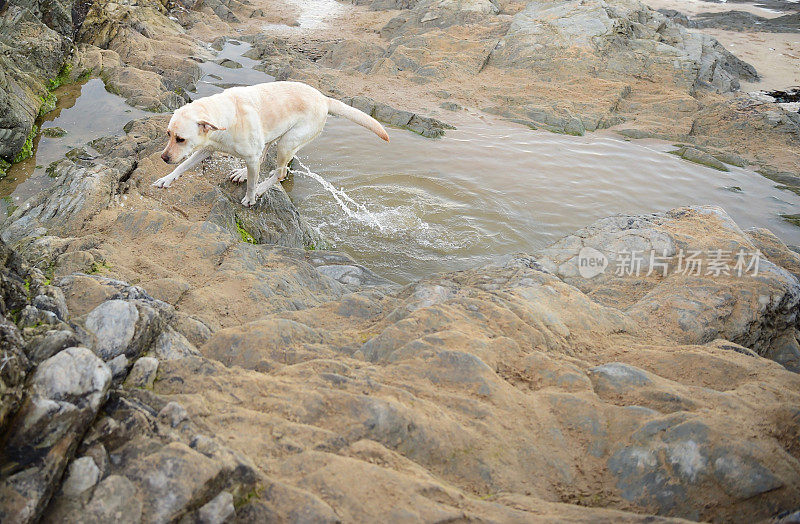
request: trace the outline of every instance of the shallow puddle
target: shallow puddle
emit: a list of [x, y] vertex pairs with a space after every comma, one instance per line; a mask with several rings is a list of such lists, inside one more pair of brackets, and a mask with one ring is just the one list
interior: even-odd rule
[[0, 197], [10, 197], [14, 205], [18, 205], [45, 188], [53, 184], [55, 180], [46, 175], [46, 169], [49, 164], [61, 158], [71, 149], [83, 147], [90, 141], [101, 137], [122, 134], [124, 125], [131, 120], [149, 114], [144, 111], [131, 107], [120, 97], [106, 91], [102, 79], [94, 78], [84, 83], [77, 83], [63, 86], [56, 89], [55, 93], [58, 98], [56, 109], [46, 114], [37, 124], [41, 130], [58, 127], [66, 132], [65, 136], [52, 138], [39, 134], [34, 141], [34, 155], [10, 168], [6, 177], [0, 181]]
[[216, 58], [199, 64], [205, 74], [197, 84], [196, 90], [190, 94], [193, 100], [216, 94], [227, 88], [237, 86], [245, 86], [274, 81], [274, 77], [254, 68], [260, 63], [243, 55], [253, 48], [250, 44], [233, 40], [228, 40], [217, 54]]

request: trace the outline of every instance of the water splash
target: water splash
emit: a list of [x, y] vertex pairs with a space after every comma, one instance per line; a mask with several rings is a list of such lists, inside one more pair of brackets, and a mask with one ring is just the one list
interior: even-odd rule
[[342, 189], [338, 189], [318, 174], [312, 171], [299, 160], [295, 157], [294, 161], [300, 166], [300, 170], [289, 168], [287, 169], [292, 173], [306, 176], [318, 182], [325, 190], [329, 192], [342, 210], [346, 213], [348, 217], [364, 222], [382, 232], [384, 231], [384, 227], [374, 214], [367, 209], [364, 205], [354, 200]]

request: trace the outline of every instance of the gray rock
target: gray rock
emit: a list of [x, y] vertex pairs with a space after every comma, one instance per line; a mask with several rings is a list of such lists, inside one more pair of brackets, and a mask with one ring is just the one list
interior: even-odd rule
[[645, 371], [630, 365], [616, 362], [596, 367], [590, 369], [590, 376], [597, 393], [601, 395], [606, 392], [620, 393], [628, 389], [651, 385], [653, 382]]
[[743, 500], [783, 487], [783, 482], [779, 479], [768, 469], [743, 450], [739, 449], [720, 448], [711, 456], [714, 472], [714, 477], [726, 493], [735, 498]]
[[138, 489], [130, 480], [123, 476], [117, 475], [110, 475], [97, 485], [92, 498], [82, 515], [87, 520], [91, 519], [97, 522], [117, 522], [127, 524], [138, 524], [142, 522], [142, 501], [138, 495]]
[[[514, 16], [510, 28], [491, 53], [489, 64], [505, 68], [524, 68], [541, 74], [560, 73], [567, 67], [589, 72], [596, 71], [628, 76], [648, 76], [660, 71], [668, 71], [678, 83], [689, 89], [704, 87], [723, 92], [739, 89], [739, 79], [752, 80], [758, 78], [754, 68], [738, 59], [710, 36], [689, 32], [666, 17], [643, 6], [621, 5], [609, 8], [603, 1], [563, 1], [544, 3], [532, 2]], [[627, 31], [620, 32], [619, 27], [628, 27]], [[645, 61], [640, 58], [640, 53], [648, 57]]]
[[[621, 215], [600, 220], [538, 252], [536, 258], [543, 267], [601, 303], [625, 310], [628, 317], [644, 325], [658, 325], [665, 337], [680, 343], [706, 343], [722, 338], [784, 363], [788, 369], [800, 369], [800, 347], [794, 338], [797, 319], [796, 309], [800, 303], [800, 282], [790, 273], [761, 257], [757, 276], [743, 271], [741, 276], [735, 275], [735, 289], [730, 283], [735, 274], [716, 276], [707, 272], [707, 264], [716, 251], [754, 253], [753, 242], [720, 207], [700, 206], [672, 210], [666, 213], [632, 216]], [[681, 249], [684, 257], [697, 250], [704, 258], [704, 274], [692, 276], [677, 270]], [[599, 273], [581, 275], [580, 262], [587, 250], [607, 261], [607, 268]], [[621, 253], [639, 253], [642, 259], [638, 274], [624, 274], [618, 270], [623, 264]], [[707, 243], [696, 238], [696, 224], [701, 221], [713, 224], [717, 232]], [[656, 279], [649, 271], [659, 275], [658, 259], [662, 259], [663, 278]]]
[[651, 505], [656, 507], [659, 513], [672, 513], [685, 504], [687, 497], [686, 489], [668, 476], [664, 474], [665, 469], [658, 454], [650, 449], [641, 447], [624, 447], [610, 457], [607, 464], [609, 471], [617, 477], [616, 487], [620, 490], [621, 496], [626, 500], [647, 506]]
[[148, 389], [152, 388], [158, 370], [159, 362], [156, 358], [150, 357], [140, 357], [134, 364], [125, 381], [125, 387], [142, 388]]
[[96, 352], [105, 360], [110, 360], [125, 352], [133, 339], [139, 315], [137, 308], [131, 303], [123, 300], [109, 300], [97, 307], [89, 313], [85, 323], [86, 329], [94, 335]]
[[113, 378], [117, 379], [125, 376], [127, 369], [129, 361], [127, 357], [123, 353], [106, 362], [108, 366], [111, 371]]
[[[40, 364], [34, 375], [32, 383], [32, 392], [35, 396], [57, 402], [68, 402], [77, 405], [86, 405], [93, 410], [97, 410], [104, 399], [111, 377], [110, 369], [88, 349], [80, 347], [73, 347], [64, 350]], [[39, 416], [41, 413], [34, 413], [33, 416]]]
[[[272, 244], [295, 248], [317, 247], [323, 240], [300, 215], [281, 184], [274, 184], [251, 208], [243, 208], [240, 203], [244, 193], [244, 188], [230, 183], [223, 183], [214, 195], [214, 202], [208, 221], [221, 227], [232, 233], [237, 240], [242, 240], [239, 226], [253, 236], [251, 241], [260, 244]], [[262, 166], [262, 171], [269, 171], [274, 168], [272, 164], [272, 156], [268, 154], [269, 166]]]
[[149, 455], [143, 457], [128, 466], [125, 474], [138, 488], [143, 505], [142, 519], [149, 522], [164, 522], [179, 518], [195, 505], [211, 496], [223, 473], [221, 464], [210, 459], [181, 443], [174, 442]]
[[[194, 355], [198, 356], [199, 352], [184, 336], [170, 327], [168, 327], [161, 332], [152, 347], [152, 353], [160, 360], [174, 360]], [[208, 335], [210, 338], [210, 331]]]
[[70, 465], [66, 478], [62, 485], [61, 489], [63, 494], [68, 497], [78, 497], [89, 489], [95, 486], [100, 479], [100, 471], [92, 457], [85, 456], [74, 460]]
[[364, 286], [394, 286], [392, 282], [376, 274], [367, 268], [356, 263], [352, 258], [340, 253], [318, 250], [312, 256], [309, 261], [316, 269], [320, 273], [335, 280], [343, 285], [358, 289]]
[[39, 309], [49, 311], [55, 314], [59, 320], [64, 321], [67, 319], [68, 312], [65, 298], [62, 291], [58, 288], [53, 286], [47, 286], [42, 293], [36, 296], [31, 304]]
[[59, 321], [58, 317], [53, 313], [51, 311], [39, 309], [30, 305], [23, 309], [20, 315], [19, 325], [22, 327], [36, 327], [42, 325], [56, 325]]
[[41, 362], [54, 355], [60, 351], [69, 347], [76, 346], [79, 342], [77, 337], [73, 331], [65, 329], [53, 329], [29, 338], [25, 351], [31, 360], [36, 363]]
[[170, 401], [158, 414], [158, 418], [166, 422], [173, 428], [177, 427], [182, 422], [188, 419], [188, 413], [178, 402]]
[[107, 159], [108, 164], [99, 164], [92, 160], [75, 162], [65, 159], [56, 164], [53, 173], [59, 178], [59, 182], [38, 193], [9, 217], [2, 231], [2, 240], [12, 243], [41, 241], [40, 237], [44, 236], [45, 231], [51, 235], [63, 234], [69, 236], [68, 232], [80, 229], [90, 217], [106, 208], [115, 196], [118, 184], [136, 165], [131, 157]]
[[695, 148], [686, 146], [670, 153], [672, 153], [686, 160], [713, 168], [722, 171], [729, 171], [725, 164], [710, 154]]
[[83, 21], [81, 16], [71, 17], [72, 2], [68, 0], [57, 0], [44, 6], [27, 0], [11, 0], [3, 3], [3, 16], [0, 22], [0, 39], [3, 43], [3, 52], [0, 58], [0, 70], [4, 71], [0, 85], [0, 157], [12, 157], [19, 152], [28, 137], [48, 91], [47, 81], [57, 77], [72, 47], [72, 37]]
[[[32, 365], [23, 348], [24, 341], [16, 325], [0, 316], [0, 429], [5, 433], [7, 423], [17, 411], [22, 403], [24, 396], [24, 391], [23, 387], [29, 371]], [[12, 286], [4, 286], [7, 293], [11, 295]]]
[[238, 69], [242, 68], [242, 65], [236, 61], [225, 58], [217, 61], [215, 62], [221, 66], [232, 69]]
[[342, 102], [352, 106], [372, 116], [377, 120], [398, 127], [405, 128], [428, 138], [437, 138], [443, 135], [447, 129], [455, 129], [455, 127], [436, 119], [396, 109], [386, 104], [377, 102], [370, 98], [362, 96], [358, 96], [350, 98], [341, 98]]
[[233, 502], [233, 497], [231, 493], [223, 491], [199, 509], [197, 513], [197, 521], [201, 524], [221, 524], [231, 521], [235, 518], [236, 514]]

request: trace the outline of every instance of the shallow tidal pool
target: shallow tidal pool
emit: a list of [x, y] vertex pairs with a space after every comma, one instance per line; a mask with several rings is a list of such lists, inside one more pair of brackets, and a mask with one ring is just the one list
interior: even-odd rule
[[[439, 139], [427, 139], [403, 129], [387, 128], [392, 142], [386, 144], [368, 131], [342, 118], [330, 118], [322, 135], [302, 151], [284, 187], [308, 223], [326, 239], [329, 248], [348, 252], [361, 264], [401, 284], [436, 272], [470, 268], [509, 253], [534, 251], [600, 218], [617, 213], [633, 214], [648, 213], [693, 204], [720, 204], [742, 227], [767, 227], [790, 245], [800, 245], [800, 229], [779, 217], [800, 211], [800, 196], [776, 188], [773, 182], [749, 170], [729, 166], [729, 173], [693, 164], [668, 153], [672, 145], [656, 141], [630, 141], [606, 131], [578, 137], [533, 130], [480, 114], [454, 111], [451, 122], [458, 127]], [[68, 133], [62, 138], [38, 137], [35, 157], [14, 166], [6, 179], [0, 182], [0, 196], [9, 197], [17, 205], [54, 181], [45, 175], [45, 167], [72, 149], [101, 136], [121, 133], [125, 122], [148, 114], [126, 105], [123, 99], [105, 91], [101, 79], [60, 88], [58, 109], [46, 116], [42, 127], [61, 127]], [[228, 41], [214, 60], [200, 64], [206, 73], [192, 98], [211, 95], [229, 86], [272, 81], [273, 77], [255, 69], [258, 62], [243, 56], [251, 47], [247, 43]]]

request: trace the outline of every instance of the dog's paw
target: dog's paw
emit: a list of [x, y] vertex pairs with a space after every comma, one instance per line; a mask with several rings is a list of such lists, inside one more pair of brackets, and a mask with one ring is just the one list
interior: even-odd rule
[[252, 206], [256, 203], [257, 199], [258, 198], [254, 195], [250, 196], [249, 195], [245, 195], [241, 202], [243, 206], [247, 207], [251, 207]]
[[247, 168], [242, 168], [233, 171], [229, 176], [230, 180], [236, 183], [241, 183], [247, 180]]
[[152, 186], [160, 188], [168, 188], [174, 180], [174, 179], [168, 176], [167, 176], [160, 178], [153, 183]]

